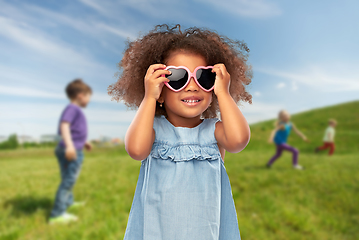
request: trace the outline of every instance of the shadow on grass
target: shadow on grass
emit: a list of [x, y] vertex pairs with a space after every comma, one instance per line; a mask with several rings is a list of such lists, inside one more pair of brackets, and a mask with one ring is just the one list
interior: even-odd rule
[[266, 165], [264, 164], [262, 165], [252, 165], [243, 167], [243, 169], [248, 171], [249, 170], [255, 171], [259, 170], [260, 171], [265, 170], [267, 171], [272, 169], [268, 169]]
[[16, 217], [20, 217], [26, 215], [30, 215], [35, 213], [38, 211], [45, 211], [46, 218], [49, 214], [53, 203], [51, 199], [46, 197], [26, 196], [19, 196], [13, 198], [6, 201], [5, 200], [4, 207], [6, 208], [11, 206], [12, 210], [11, 214]]
[[[248, 172], [266, 171], [267, 172], [280, 171], [280, 172], [284, 171], [293, 170], [292, 165], [290, 164], [287, 165], [289, 166], [278, 165], [272, 166], [269, 168], [264, 164], [262, 165], [255, 165], [242, 167], [244, 168], [242, 169]], [[304, 169], [306, 169], [305, 167]]]

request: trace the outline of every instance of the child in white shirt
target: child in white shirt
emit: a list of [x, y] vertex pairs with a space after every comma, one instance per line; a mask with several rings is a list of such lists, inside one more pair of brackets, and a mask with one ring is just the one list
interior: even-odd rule
[[334, 153], [335, 147], [334, 141], [335, 133], [335, 128], [337, 124], [337, 122], [335, 119], [331, 119], [328, 121], [329, 125], [325, 131], [324, 137], [323, 138], [323, 142], [324, 142], [322, 146], [316, 148], [315, 151], [316, 152], [330, 148], [329, 149], [329, 155], [331, 155]]

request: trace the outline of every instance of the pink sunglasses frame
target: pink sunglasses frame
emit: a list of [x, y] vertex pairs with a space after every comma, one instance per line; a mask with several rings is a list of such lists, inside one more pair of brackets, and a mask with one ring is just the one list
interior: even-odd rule
[[[190, 82], [191, 78], [193, 78], [198, 86], [203, 90], [203, 91], [208, 92], [212, 91], [214, 89], [214, 85], [211, 89], [208, 90], [202, 87], [199, 83], [196, 77], [196, 74], [197, 70], [202, 69], [213, 69], [213, 66], [199, 66], [194, 69], [194, 72], [191, 72], [187, 67], [183, 66], [168, 66], [164, 69], [167, 70], [171, 68], [176, 69], [182, 69], [186, 70], [189, 76], [188, 77], [186, 84], [181, 88], [177, 90], [173, 89], [166, 81], [165, 84], [170, 90], [171, 90], [175, 92], [179, 92], [183, 90]], [[164, 76], [165, 78], [165, 75], [161, 75]]]

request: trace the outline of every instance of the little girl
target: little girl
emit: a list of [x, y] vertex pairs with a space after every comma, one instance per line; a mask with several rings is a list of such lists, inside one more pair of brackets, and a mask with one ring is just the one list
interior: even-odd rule
[[304, 168], [298, 164], [298, 159], [299, 151], [295, 148], [287, 144], [287, 139], [290, 133], [291, 129], [293, 129], [295, 133], [299, 135], [304, 141], [308, 141], [306, 137], [303, 133], [299, 131], [293, 123], [289, 121], [290, 119], [290, 115], [287, 111], [283, 110], [279, 112], [278, 119], [276, 123], [275, 129], [273, 130], [269, 139], [269, 143], [272, 143], [274, 138], [274, 142], [276, 145], [276, 154], [271, 158], [267, 164], [267, 166], [269, 169], [276, 159], [277, 159], [281, 156], [283, 149], [292, 152], [293, 156], [293, 168], [298, 170], [302, 170]]
[[[231, 40], [207, 29], [190, 28], [182, 32], [178, 24], [172, 29], [166, 25], [160, 25], [143, 37], [129, 44], [119, 65], [122, 70], [122, 74], [117, 82], [109, 87], [109, 93], [115, 100], [122, 100], [129, 106], [139, 109], [126, 134], [125, 141], [126, 150], [133, 159], [142, 160], [140, 172], [124, 239], [129, 240], [152, 239], [209, 240], [216, 239], [231, 240], [240, 239], [237, 217], [229, 180], [223, 162], [225, 151], [236, 153], [244, 149], [249, 141], [250, 133], [249, 127], [237, 105], [238, 100], [251, 102], [251, 95], [246, 92], [244, 85], [249, 84], [251, 80], [249, 67], [246, 63], [248, 49], [245, 44]], [[219, 110], [222, 120], [215, 118]]]

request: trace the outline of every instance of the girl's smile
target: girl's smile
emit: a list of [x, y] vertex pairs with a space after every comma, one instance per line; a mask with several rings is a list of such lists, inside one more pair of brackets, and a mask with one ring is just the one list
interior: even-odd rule
[[190, 97], [186, 97], [181, 100], [185, 105], [190, 106], [194, 106], [198, 105], [203, 98], [196, 96], [188, 96]]

